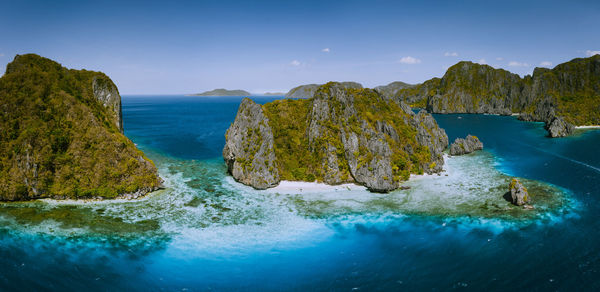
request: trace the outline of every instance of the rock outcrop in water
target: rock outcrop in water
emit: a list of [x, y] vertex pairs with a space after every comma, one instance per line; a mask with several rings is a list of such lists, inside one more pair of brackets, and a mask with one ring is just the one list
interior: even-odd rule
[[527, 190], [521, 183], [518, 179], [514, 178], [513, 178], [509, 186], [512, 202], [514, 204], [518, 206], [520, 206], [524, 205], [530, 201], [529, 195]]
[[228, 171], [236, 180], [240, 182], [258, 189], [264, 189], [275, 186], [279, 183], [280, 179], [278, 170], [275, 164], [275, 157], [273, 146], [274, 141], [268, 118], [263, 113], [262, 107], [248, 98], [244, 98], [239, 108], [235, 121], [228, 130], [226, 134], [226, 144], [223, 150], [223, 156], [228, 167]]
[[[442, 151], [447, 147], [448, 139], [444, 130], [439, 128], [434, 119], [425, 110], [416, 115], [406, 104], [387, 100], [374, 90], [349, 88], [339, 83], [331, 82], [318, 88], [313, 98], [296, 100], [279, 100], [260, 106], [247, 100], [242, 103], [235, 121], [228, 131], [224, 157], [228, 165], [241, 165], [246, 168], [244, 176], [234, 173], [234, 167], [229, 167], [229, 172], [239, 181], [257, 188], [273, 186], [281, 179], [300, 181], [318, 181], [330, 184], [337, 184], [354, 182], [366, 186], [370, 191], [385, 192], [398, 188], [401, 182], [408, 179], [411, 173], [433, 173], [442, 171], [443, 162]], [[267, 161], [259, 165], [245, 163], [247, 157], [252, 157], [253, 161]], [[266, 150], [272, 144], [273, 153]], [[264, 180], [268, 183], [258, 183]]]
[[483, 149], [483, 143], [475, 136], [469, 135], [464, 139], [460, 138], [456, 138], [454, 142], [450, 146], [450, 155], [457, 156], [471, 153], [475, 151]]
[[0, 80], [0, 200], [27, 200], [41, 198], [75, 199], [80, 198], [113, 198], [128, 194], [138, 196], [157, 189], [161, 182], [154, 164], [123, 135], [120, 94], [114, 84], [104, 73], [82, 70], [70, 70], [51, 60], [33, 54], [18, 55], [7, 66], [6, 73]]
[[[312, 98], [317, 90], [323, 84], [308, 84], [306, 85], [301, 85], [291, 89], [288, 93], [284, 94], [286, 98], [301, 98], [305, 99]], [[339, 84], [345, 88], [349, 88], [359, 89], [363, 88], [361, 84], [354, 82], [340, 82]]]
[[547, 130], [556, 129], [554, 133], [549, 133], [551, 137], [560, 137], [570, 134], [573, 125], [600, 125], [600, 54], [587, 58], [578, 58], [559, 65], [552, 69], [536, 68], [531, 76], [527, 75], [523, 78], [502, 69], [495, 69], [490, 66], [469, 62], [460, 62], [449, 68], [442, 78], [434, 78], [416, 86], [399, 90], [395, 97], [398, 101], [404, 101], [415, 107], [427, 108], [432, 113], [483, 113], [505, 115], [520, 113], [519, 119], [526, 121], [536, 121], [545, 122]]
[[566, 122], [560, 117], [556, 117], [552, 119], [552, 121], [548, 124], [546, 124], [546, 128], [548, 131], [550, 137], [564, 137], [572, 134], [574, 129], [573, 125]]

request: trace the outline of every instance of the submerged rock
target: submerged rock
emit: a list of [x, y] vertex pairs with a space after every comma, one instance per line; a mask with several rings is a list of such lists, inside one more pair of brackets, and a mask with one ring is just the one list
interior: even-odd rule
[[548, 125], [547, 123], [546, 129], [548, 130], [549, 136], [553, 138], [558, 137], [564, 137], [572, 134], [574, 129], [573, 125], [565, 121], [564, 120], [563, 118], [559, 117], [554, 117]]
[[450, 149], [450, 155], [457, 156], [471, 153], [477, 150], [483, 150], [483, 144], [476, 136], [468, 135], [466, 139], [458, 138], [451, 144]]
[[518, 179], [514, 178], [511, 181], [511, 182], [509, 187], [511, 196], [512, 203], [518, 206], [520, 206], [524, 205], [528, 202], [530, 201], [529, 195], [527, 190], [521, 183]]
[[226, 134], [226, 144], [223, 150], [223, 156], [228, 168], [228, 172], [238, 181], [251, 186], [257, 189], [264, 189], [275, 186], [279, 183], [280, 179], [278, 170], [275, 164], [275, 154], [273, 150], [273, 135], [268, 118], [264, 115], [262, 107], [248, 98], [244, 98], [239, 108], [235, 121], [228, 130]]

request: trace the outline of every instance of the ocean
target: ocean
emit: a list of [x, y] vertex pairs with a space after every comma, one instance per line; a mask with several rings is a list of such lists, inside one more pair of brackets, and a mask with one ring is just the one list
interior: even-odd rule
[[[600, 154], [600, 130], [579, 130], [572, 138], [548, 139], [541, 123], [522, 122], [511, 116], [452, 114], [434, 116], [451, 140], [470, 134], [476, 135], [484, 144], [484, 151], [465, 156], [447, 158], [447, 172], [440, 175], [418, 177], [406, 184], [412, 189], [372, 195], [356, 185], [299, 190], [281, 188], [265, 191], [257, 191], [237, 183], [227, 175], [222, 156], [226, 130], [233, 121], [242, 97], [197, 97], [174, 95], [170, 96], [122, 96], [125, 134], [156, 163], [166, 188], [137, 201], [68, 202], [44, 201], [0, 204], [0, 290], [173, 291], [272, 291], [481, 290], [600, 290]], [[513, 207], [501, 197], [511, 177], [521, 177], [532, 193], [536, 210], [528, 211]], [[283, 97], [252, 97], [257, 102], [264, 103]]]

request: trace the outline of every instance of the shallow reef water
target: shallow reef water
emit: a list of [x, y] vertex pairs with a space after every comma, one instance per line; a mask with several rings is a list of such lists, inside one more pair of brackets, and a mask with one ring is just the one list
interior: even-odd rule
[[[541, 124], [520, 122], [513, 117], [473, 115], [436, 115], [439, 124], [446, 129], [451, 140], [474, 133], [483, 141], [486, 150], [459, 157], [447, 157], [444, 173], [414, 177], [404, 184], [408, 189], [382, 194], [371, 193], [357, 185], [321, 186], [309, 183], [284, 182], [276, 188], [259, 191], [238, 183], [228, 176], [221, 155], [225, 131], [235, 116], [241, 97], [201, 98], [178, 96], [126, 96], [123, 100], [125, 132], [158, 166], [165, 188], [138, 200], [72, 201], [45, 200], [0, 204], [0, 287], [5, 289], [102, 290], [324, 290], [472, 289], [503, 290], [508, 287], [522, 289], [561, 290], [575, 286], [599, 289], [600, 254], [598, 189], [600, 158], [592, 153], [600, 142], [600, 131], [589, 130], [565, 139], [547, 139]], [[504, 198], [511, 177], [519, 177], [531, 193], [535, 210], [527, 210], [513, 205]], [[278, 97], [255, 97], [260, 104]]]

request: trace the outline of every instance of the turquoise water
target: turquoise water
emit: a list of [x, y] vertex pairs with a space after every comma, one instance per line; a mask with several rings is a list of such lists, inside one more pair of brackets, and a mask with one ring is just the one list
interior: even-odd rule
[[[411, 190], [382, 195], [366, 193], [358, 187], [336, 188], [290, 195], [279, 191], [259, 192], [237, 184], [227, 177], [221, 156], [225, 131], [235, 117], [241, 97], [206, 98], [175, 96], [124, 96], [123, 103], [125, 134], [155, 161], [167, 188], [139, 201], [117, 202], [69, 203], [48, 201], [1, 205], [0, 214], [0, 287], [4, 290], [184, 290], [359, 290], [440, 289], [504, 290], [508, 288], [549, 290], [600, 289], [600, 238], [599, 234], [600, 158], [596, 151], [600, 143], [600, 131], [583, 131], [572, 137], [561, 139], [546, 139], [542, 124], [521, 122], [512, 117], [477, 115], [436, 115], [439, 124], [445, 128], [451, 140], [472, 133], [484, 141], [486, 152], [448, 160], [447, 175], [420, 178], [410, 182]], [[541, 181], [527, 181], [533, 189], [546, 192], [535, 197], [537, 209], [529, 213], [514, 208], [498, 197], [496, 185], [502, 185], [510, 175]], [[254, 97], [263, 104], [278, 97]]]

